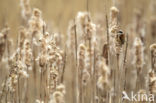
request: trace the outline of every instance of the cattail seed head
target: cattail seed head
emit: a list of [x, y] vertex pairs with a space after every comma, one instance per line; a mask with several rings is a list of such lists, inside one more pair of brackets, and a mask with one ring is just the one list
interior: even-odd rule
[[134, 56], [135, 54], [134, 62], [136, 66], [138, 74], [139, 73], [140, 73], [142, 66], [143, 68], [144, 62], [144, 49], [143, 44], [140, 38], [135, 38], [134, 45]]
[[64, 96], [61, 92], [57, 91], [55, 91], [52, 96], [51, 99], [50, 103], [65, 103]]
[[100, 64], [99, 68], [100, 66], [100, 72], [101, 70], [100, 75], [98, 79], [97, 84], [97, 85], [100, 89], [105, 90], [103, 89], [108, 90], [110, 89], [110, 82], [109, 81], [110, 77], [109, 79], [110, 75], [110, 71], [106, 64], [105, 65], [105, 61], [102, 57], [102, 62], [101, 60]]
[[119, 11], [116, 7], [111, 7], [111, 16], [112, 20], [117, 18]]
[[151, 44], [153, 45], [150, 45], [151, 56], [152, 68], [156, 73], [156, 44]]
[[149, 73], [149, 89], [150, 93], [154, 94], [153, 93], [155, 94], [156, 92], [156, 76], [154, 72], [154, 71], [151, 70]]
[[88, 83], [90, 79], [90, 75], [88, 71], [85, 69], [84, 71], [83, 69], [82, 77], [82, 81], [83, 85], [87, 85], [87, 83]]
[[31, 15], [31, 8], [29, 4], [29, 0], [21, 0], [20, 4], [21, 3], [20, 5], [22, 10], [22, 17], [27, 20], [28, 20]]
[[65, 90], [65, 86], [63, 84], [59, 84], [56, 88], [56, 91], [59, 91], [65, 95], [66, 91]]

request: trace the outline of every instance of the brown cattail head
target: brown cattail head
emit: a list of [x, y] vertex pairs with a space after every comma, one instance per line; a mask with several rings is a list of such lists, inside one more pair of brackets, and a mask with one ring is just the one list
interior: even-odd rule
[[149, 73], [149, 89], [150, 93], [154, 94], [153, 93], [155, 94], [156, 92], [156, 75], [152, 69]]
[[151, 29], [151, 34], [153, 38], [156, 37], [156, 16], [152, 17], [150, 25]]
[[2, 57], [5, 51], [6, 44], [7, 40], [8, 33], [10, 29], [9, 28], [7, 25], [5, 28], [3, 28], [0, 34], [0, 62], [2, 59]]
[[106, 64], [108, 65], [108, 44], [106, 42], [103, 46], [103, 48], [102, 55], [105, 60], [106, 60]]

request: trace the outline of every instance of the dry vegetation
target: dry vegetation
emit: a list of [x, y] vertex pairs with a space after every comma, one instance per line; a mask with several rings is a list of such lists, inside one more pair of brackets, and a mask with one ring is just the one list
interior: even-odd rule
[[59, 30], [60, 27], [53, 29], [51, 25], [44, 20], [42, 16], [43, 12], [37, 8], [33, 8], [30, 4], [29, 0], [20, 0], [21, 14], [20, 25], [17, 36], [10, 36], [11, 30], [5, 19], [5, 24], [0, 32], [0, 81], [1, 85], [0, 90], [0, 103], [155, 103], [156, 100], [151, 102], [147, 101], [147, 98], [144, 98], [139, 101], [130, 101], [126, 99], [122, 99], [123, 94], [126, 93], [130, 96], [132, 91], [139, 94], [156, 94], [156, 16], [156, 0], [149, 0], [148, 6], [151, 9], [141, 8], [135, 9], [134, 14], [130, 23], [126, 24], [122, 23], [128, 18], [124, 13], [119, 12], [125, 10], [120, 8], [120, 5], [126, 3], [125, 1], [111, 2], [115, 4], [111, 7], [107, 6], [106, 5], [111, 3], [107, 1], [105, 5], [105, 12], [98, 13], [93, 16], [90, 11], [91, 5], [90, 5], [90, 0], [86, 0], [86, 11], [83, 12], [79, 11], [69, 22], [67, 29], [67, 33], [62, 34]]

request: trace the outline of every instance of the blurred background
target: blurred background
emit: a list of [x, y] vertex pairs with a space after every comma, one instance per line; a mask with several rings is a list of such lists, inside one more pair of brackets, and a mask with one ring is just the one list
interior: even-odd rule
[[[61, 34], [67, 35], [67, 31], [68, 25], [70, 20], [74, 19], [77, 14], [78, 11], [86, 11], [87, 9], [87, 3], [88, 5], [88, 10], [90, 13], [94, 23], [94, 20], [96, 24], [102, 24], [103, 29], [104, 29], [102, 33], [105, 34], [106, 30], [105, 25], [105, 15], [107, 14], [109, 20], [110, 10], [111, 6], [115, 6], [119, 9], [120, 13], [119, 19], [121, 24], [121, 28], [126, 32], [127, 29], [130, 24], [134, 23], [134, 19], [135, 13], [137, 10], [141, 11], [141, 15], [142, 17], [145, 21], [147, 29], [146, 32], [145, 38], [148, 37], [146, 47], [150, 47], [149, 46], [152, 42], [153, 44], [156, 39], [152, 39], [154, 41], [151, 41], [151, 40], [152, 36], [148, 36], [150, 35], [150, 20], [153, 15], [154, 15], [154, 12], [152, 12], [152, 6], [154, 3], [150, 0], [30, 0], [30, 4], [32, 9], [35, 8], [39, 8], [42, 12], [42, 16], [46, 23], [50, 32], [58, 32]], [[19, 27], [21, 26], [22, 22], [20, 0], [0, 0], [0, 31], [4, 26], [5, 24], [9, 24], [8, 25], [11, 29], [9, 35], [12, 39], [13, 37], [15, 42], [18, 35]], [[72, 77], [71, 68], [65, 67], [67, 68], [65, 74], [66, 83], [68, 94], [66, 95], [71, 94], [65, 99], [67, 99], [67, 103], [73, 103], [69, 100], [74, 96], [68, 91], [71, 91], [71, 81], [70, 81]], [[132, 63], [129, 63], [128, 68], [130, 72], [132, 68]], [[129, 54], [130, 59], [133, 58], [130, 53], [130, 56]], [[132, 41], [130, 41], [130, 45], [132, 45]], [[132, 78], [130, 82], [135, 80]], [[0, 79], [1, 84], [3, 79]], [[102, 40], [102, 44], [101, 48], [103, 46], [103, 42]], [[156, 4], [156, 0], [152, 0], [155, 2]], [[65, 43], [64, 42], [63, 40], [63, 46]], [[132, 77], [131, 75], [127, 77]], [[67, 54], [70, 55], [71, 57], [71, 54]], [[71, 63], [70, 61], [69, 64]], [[151, 63], [146, 63], [149, 64]]]
[[[78, 11], [86, 11], [87, 7], [87, 0], [30, 0], [31, 9], [32, 8], [39, 8], [42, 12], [43, 19], [45, 20], [49, 27], [50, 25], [51, 29], [59, 30], [58, 32], [65, 34], [67, 30], [67, 27], [69, 20], [73, 19], [76, 15]], [[122, 19], [121, 24], [122, 22], [123, 27], [130, 23], [132, 20], [134, 13], [135, 9], [142, 9], [143, 13], [144, 11], [144, 16], [149, 16], [150, 14], [150, 0], [88, 0], [88, 7], [92, 17], [93, 17], [97, 14], [104, 14], [105, 16], [106, 12], [109, 16], [109, 9], [112, 5], [116, 5], [120, 10], [121, 17]], [[18, 29], [21, 23], [21, 15], [20, 0], [0, 0], [0, 29], [2, 29], [5, 23], [6, 24], [7, 23], [11, 28], [11, 33], [13, 33], [9, 35], [12, 37], [16, 37], [17, 33], [18, 33]], [[57, 28], [57, 29], [55, 28], [56, 26]]]

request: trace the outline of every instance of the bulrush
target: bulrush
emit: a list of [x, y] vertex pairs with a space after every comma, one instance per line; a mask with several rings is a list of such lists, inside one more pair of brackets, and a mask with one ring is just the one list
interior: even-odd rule
[[10, 31], [9, 26], [8, 28], [7, 26], [3, 29], [2, 30], [0, 33], [0, 61], [1, 61], [5, 51], [7, 43], [7, 40], [9, 29]]
[[84, 44], [80, 44], [79, 47], [78, 58], [78, 62], [79, 68], [82, 72], [85, 68], [85, 58], [86, 54], [85, 56], [86, 50], [86, 46]]
[[97, 85], [100, 89], [104, 90], [108, 90], [108, 92], [111, 88], [110, 81], [110, 70], [106, 64], [104, 58], [102, 58], [102, 59], [99, 64], [101, 64], [99, 66], [100, 72], [101, 70], [100, 75], [98, 79], [97, 84]]
[[5, 49], [5, 41], [4, 34], [0, 33], [0, 62], [2, 59], [2, 57], [4, 53]]
[[98, 68], [98, 72], [97, 85], [99, 93], [97, 95], [98, 99], [99, 97], [99, 102], [103, 102], [106, 103], [107, 99], [109, 101], [110, 96], [111, 84], [110, 74], [110, 70], [105, 62], [106, 62], [104, 58], [102, 57], [99, 62], [98, 64], [99, 64]]
[[61, 84], [56, 87], [56, 91], [51, 95], [49, 103], [65, 103], [65, 92], [66, 94], [65, 90], [65, 86], [62, 84]]
[[156, 92], [156, 75], [152, 69], [149, 73], [149, 90], [151, 94], [155, 94]]
[[89, 20], [90, 22], [90, 16], [88, 12], [78, 12], [76, 19], [77, 33], [78, 34], [82, 37], [84, 37], [85, 33], [85, 29], [86, 25], [88, 22]]
[[114, 37], [115, 37], [115, 36], [117, 32], [119, 27], [118, 22], [118, 16], [119, 10], [115, 7], [111, 7], [110, 20], [110, 27], [109, 31], [111, 36]]
[[134, 55], [135, 55], [134, 59], [134, 63], [137, 70], [137, 74], [140, 74], [142, 68], [144, 64], [144, 49], [143, 44], [140, 38], [135, 38], [134, 45]]
[[82, 84], [86, 86], [88, 83], [90, 79], [90, 75], [88, 71], [85, 69], [84, 69], [82, 73]]
[[77, 28], [76, 31], [78, 35], [79, 33], [80, 37], [80, 41], [81, 39], [84, 40], [86, 43], [86, 39], [87, 40], [91, 41], [93, 39], [93, 35], [94, 37], [96, 33], [96, 26], [92, 21], [89, 13], [87, 12], [78, 12], [76, 19], [76, 24]]
[[151, 34], [154, 39], [156, 36], [156, 16], [155, 16], [151, 18], [151, 23], [150, 24], [151, 30]]
[[35, 37], [39, 38], [40, 34], [42, 34], [43, 29], [42, 31], [42, 29], [44, 24], [42, 18], [41, 11], [39, 9], [35, 8], [34, 7], [31, 18], [29, 20], [29, 27], [30, 37], [33, 36], [31, 37]]
[[63, 84], [60, 84], [56, 87], [56, 91], [59, 91], [65, 95], [66, 92], [65, 87]]
[[78, 88], [79, 96], [78, 96], [81, 103], [82, 101], [83, 91], [82, 93], [83, 84], [82, 86], [83, 81], [84, 77], [83, 79], [84, 75], [83, 72], [85, 68], [86, 70], [85, 65], [86, 51], [86, 46], [84, 44], [80, 44], [78, 50]]
[[19, 51], [20, 50], [17, 50], [10, 59], [10, 67], [9, 76], [7, 81], [9, 90], [11, 90], [9, 91], [13, 93], [17, 90], [16, 89], [18, 78], [19, 74], [18, 76], [19, 72], [19, 68], [17, 67], [21, 65], [19, 63], [18, 65]]
[[29, 4], [29, 0], [21, 0], [21, 4], [20, 4], [22, 11], [21, 9], [22, 13], [21, 13], [23, 18], [26, 20], [28, 20], [31, 15], [31, 8]]
[[56, 41], [52, 39], [51, 41], [50, 39], [49, 45], [48, 43], [50, 50], [49, 48], [48, 55], [49, 55], [48, 58], [48, 63], [50, 72], [49, 75], [48, 79], [49, 81], [49, 85], [50, 95], [51, 95], [55, 92], [56, 88], [59, 84], [61, 78], [60, 78], [61, 76], [60, 75], [62, 68], [63, 62], [62, 64], [63, 60], [62, 56], [62, 51], [56, 46], [55, 42]]
[[156, 74], [156, 44], [152, 44], [151, 46], [150, 44], [151, 57], [151, 62], [152, 70], [154, 70]]
[[26, 39], [24, 46], [25, 55], [24, 58], [24, 62], [28, 69], [32, 69], [30, 68], [32, 64], [32, 57], [33, 59], [32, 54], [32, 52], [30, 42], [27, 40]]
[[64, 96], [65, 95], [61, 92], [57, 91], [55, 91], [52, 96], [51, 99], [52, 100], [48, 103], [65, 103]]

